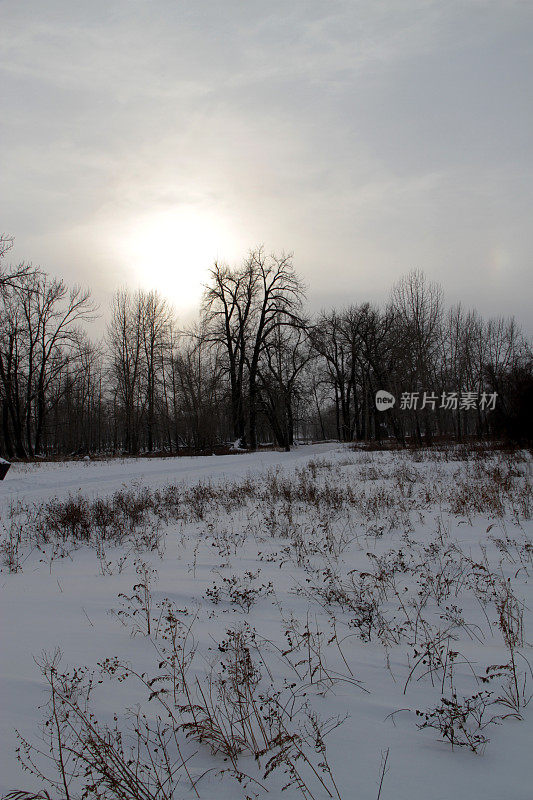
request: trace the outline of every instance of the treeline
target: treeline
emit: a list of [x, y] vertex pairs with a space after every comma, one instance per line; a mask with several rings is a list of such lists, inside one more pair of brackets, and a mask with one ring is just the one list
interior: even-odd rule
[[[89, 330], [98, 313], [89, 292], [66, 284], [29, 265], [0, 268], [0, 453], [10, 458], [76, 454], [202, 451], [234, 443], [252, 449], [269, 442], [288, 449], [298, 439], [380, 440], [392, 436], [400, 443], [430, 441], [436, 436], [470, 437], [504, 436], [530, 442], [533, 401], [533, 363], [531, 347], [513, 319], [482, 319], [476, 311], [444, 306], [441, 288], [416, 271], [399, 280], [383, 308], [364, 302], [311, 317], [306, 313], [304, 287], [289, 256], [268, 255], [259, 247], [236, 268], [214, 263], [195, 327], [182, 330], [168, 302], [156, 292], [121, 290], [114, 295], [107, 333], [101, 342], [90, 339]], [[383, 412], [376, 409], [375, 391], [384, 389], [396, 397], [395, 405]], [[13, 239], [0, 237], [0, 257], [5, 260]]]

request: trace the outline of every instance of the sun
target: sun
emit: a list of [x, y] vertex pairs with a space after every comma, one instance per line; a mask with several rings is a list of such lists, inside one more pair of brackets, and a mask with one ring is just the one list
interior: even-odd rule
[[144, 289], [155, 289], [166, 298], [178, 309], [189, 310], [198, 305], [208, 276], [208, 271], [218, 257], [223, 260], [230, 258], [234, 250], [234, 242], [228, 224], [213, 214], [189, 206], [146, 215], [127, 225], [129, 229], [123, 239], [123, 256], [133, 280]]

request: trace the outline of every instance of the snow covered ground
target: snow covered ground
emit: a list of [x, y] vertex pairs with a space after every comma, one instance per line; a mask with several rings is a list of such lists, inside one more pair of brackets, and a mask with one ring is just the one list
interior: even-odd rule
[[[476, 458], [443, 453], [363, 452], [328, 444], [296, 447], [291, 453], [270, 452], [214, 457], [14, 465], [0, 488], [0, 513], [3, 548], [0, 676], [1, 716], [0, 790], [48, 788], [17, 763], [15, 730], [36, 744], [48, 688], [38, 664], [61, 648], [60, 672], [78, 666], [94, 669], [110, 658], [90, 705], [100, 724], [127, 730], [127, 710], [140, 707], [152, 725], [165, 718], [169, 696], [174, 714], [187, 725], [176, 737], [187, 764], [178, 773], [174, 800], [198, 796], [206, 800], [266, 797], [350, 798], [392, 800], [503, 800], [529, 800], [533, 795], [533, 703], [525, 705], [533, 687], [531, 642], [532, 502], [527, 462], [495, 454]], [[107, 498], [106, 512], [124, 506], [118, 525], [85, 530], [99, 498]], [[216, 747], [214, 723], [205, 708], [228, 731], [241, 731], [239, 756]], [[155, 690], [172, 685], [179, 694], [154, 695], [127, 671], [145, 675]], [[169, 682], [173, 653], [181, 652], [187, 675]], [[269, 731], [280, 730], [280, 714], [286, 742], [286, 759]], [[446, 713], [456, 715], [446, 729]], [[459, 737], [452, 749], [449, 735]]]

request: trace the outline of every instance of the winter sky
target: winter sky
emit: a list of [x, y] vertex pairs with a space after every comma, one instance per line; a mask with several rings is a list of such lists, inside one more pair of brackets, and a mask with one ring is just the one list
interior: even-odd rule
[[237, 263], [253, 245], [264, 243], [267, 250], [293, 251], [313, 308], [385, 298], [393, 281], [416, 266], [443, 284], [448, 301], [474, 305], [484, 314], [513, 314], [531, 331], [533, 208], [533, 1], [515, 0], [240, 0], [0, 0], [0, 53], [2, 95], [0, 229], [17, 237], [12, 261], [29, 260], [55, 274], [92, 287], [98, 300], [105, 303], [113, 289], [126, 284], [160, 289], [185, 317], [197, 304], [208, 267], [215, 258]]

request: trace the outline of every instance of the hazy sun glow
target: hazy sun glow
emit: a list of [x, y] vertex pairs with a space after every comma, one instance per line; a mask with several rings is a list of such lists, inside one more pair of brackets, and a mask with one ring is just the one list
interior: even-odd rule
[[178, 309], [189, 310], [197, 306], [200, 300], [209, 269], [216, 258], [229, 261], [234, 257], [235, 241], [227, 225], [211, 213], [197, 210], [192, 207], [179, 208], [142, 217], [132, 223], [122, 240], [121, 251], [128, 266], [128, 270], [139, 286], [145, 289], [155, 289], [164, 296]]

